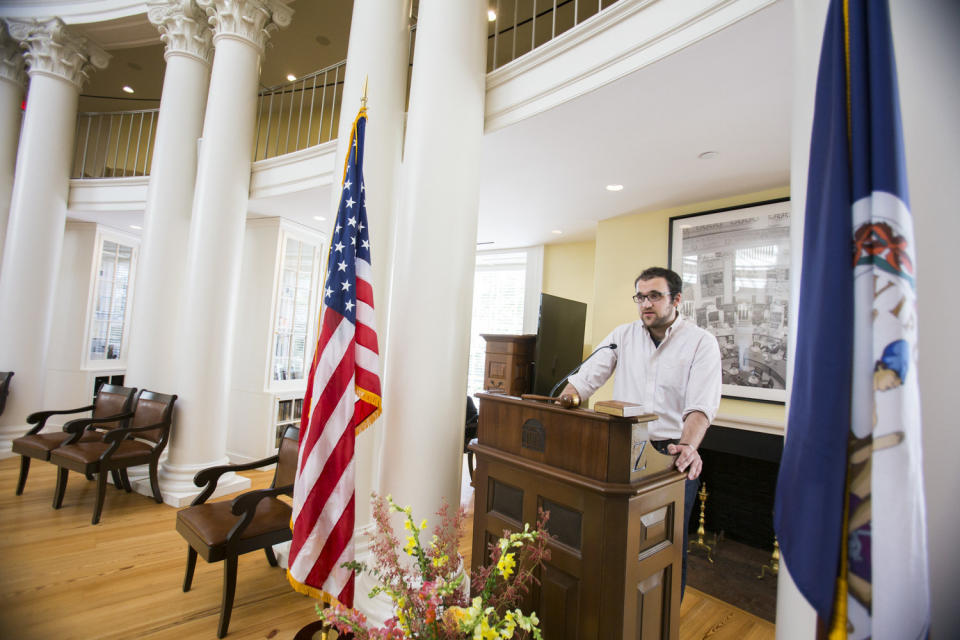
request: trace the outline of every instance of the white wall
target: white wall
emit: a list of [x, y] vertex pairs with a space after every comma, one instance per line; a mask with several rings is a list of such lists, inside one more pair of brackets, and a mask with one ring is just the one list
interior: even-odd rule
[[927, 503], [932, 603], [932, 637], [940, 639], [960, 637], [960, 607], [956, 606], [960, 590], [956, 544], [960, 537], [960, 511], [957, 507], [957, 491], [960, 487], [960, 467], [956, 460], [960, 445], [960, 422], [954, 409], [958, 354], [956, 322], [960, 309], [956, 292], [958, 275], [956, 241], [960, 236], [960, 161], [956, 152], [960, 145], [960, 76], [957, 65], [960, 60], [960, 4], [955, 0], [891, 0], [891, 14], [899, 80], [907, 167], [917, 247], [917, 262], [919, 379], [921, 387], [924, 439], [924, 472]]

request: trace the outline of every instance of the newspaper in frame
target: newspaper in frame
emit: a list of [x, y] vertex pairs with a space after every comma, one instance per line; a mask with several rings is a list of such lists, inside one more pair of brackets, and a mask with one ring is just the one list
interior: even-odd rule
[[671, 268], [682, 276], [683, 282], [680, 312], [717, 337], [722, 356], [723, 396], [785, 403], [788, 365], [788, 339], [790, 255], [790, 202], [786, 200], [734, 209], [675, 217], [670, 220]]

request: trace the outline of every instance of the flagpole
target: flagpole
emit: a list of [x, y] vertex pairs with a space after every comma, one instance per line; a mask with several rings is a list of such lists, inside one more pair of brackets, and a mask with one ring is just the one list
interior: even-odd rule
[[369, 77], [365, 75], [365, 77], [362, 89], [361, 104], [361, 109], [365, 109], [367, 104], [367, 97], [368, 83]]

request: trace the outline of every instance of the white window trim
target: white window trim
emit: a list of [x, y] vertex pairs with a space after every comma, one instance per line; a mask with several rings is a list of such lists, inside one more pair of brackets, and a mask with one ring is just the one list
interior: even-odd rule
[[[108, 371], [125, 372], [131, 325], [130, 321], [135, 293], [136, 272], [139, 257], [140, 239], [135, 236], [97, 225], [94, 243], [93, 257], [91, 261], [84, 334], [81, 357], [82, 369], [97, 372]], [[92, 337], [93, 316], [96, 308], [96, 286], [104, 241], [109, 241], [128, 246], [132, 249], [127, 299], [125, 303], [123, 326], [123, 338], [121, 344], [121, 356], [117, 359], [92, 360], [90, 356], [90, 348]]]
[[[274, 292], [270, 312], [270, 330], [266, 338], [266, 351], [265, 392], [280, 393], [305, 390], [313, 352], [316, 346], [320, 305], [319, 295], [322, 273], [321, 269], [325, 269], [327, 239], [325, 234], [318, 233], [286, 219], [281, 219], [275, 255], [273, 288]], [[273, 380], [274, 354], [277, 314], [282, 292], [282, 281], [284, 250], [287, 238], [316, 245], [315, 258], [311, 277], [312, 283], [308, 305], [308, 317], [305, 344], [304, 378], [295, 380]]]

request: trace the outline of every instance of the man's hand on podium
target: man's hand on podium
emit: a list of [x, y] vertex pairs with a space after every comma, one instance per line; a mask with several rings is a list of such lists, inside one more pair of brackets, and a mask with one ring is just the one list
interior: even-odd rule
[[672, 455], [679, 455], [674, 463], [679, 472], [687, 472], [687, 478], [691, 480], [696, 479], [700, 474], [702, 470], [702, 461], [696, 448], [688, 444], [682, 442], [677, 444], [669, 444], [667, 448], [668, 452]]

